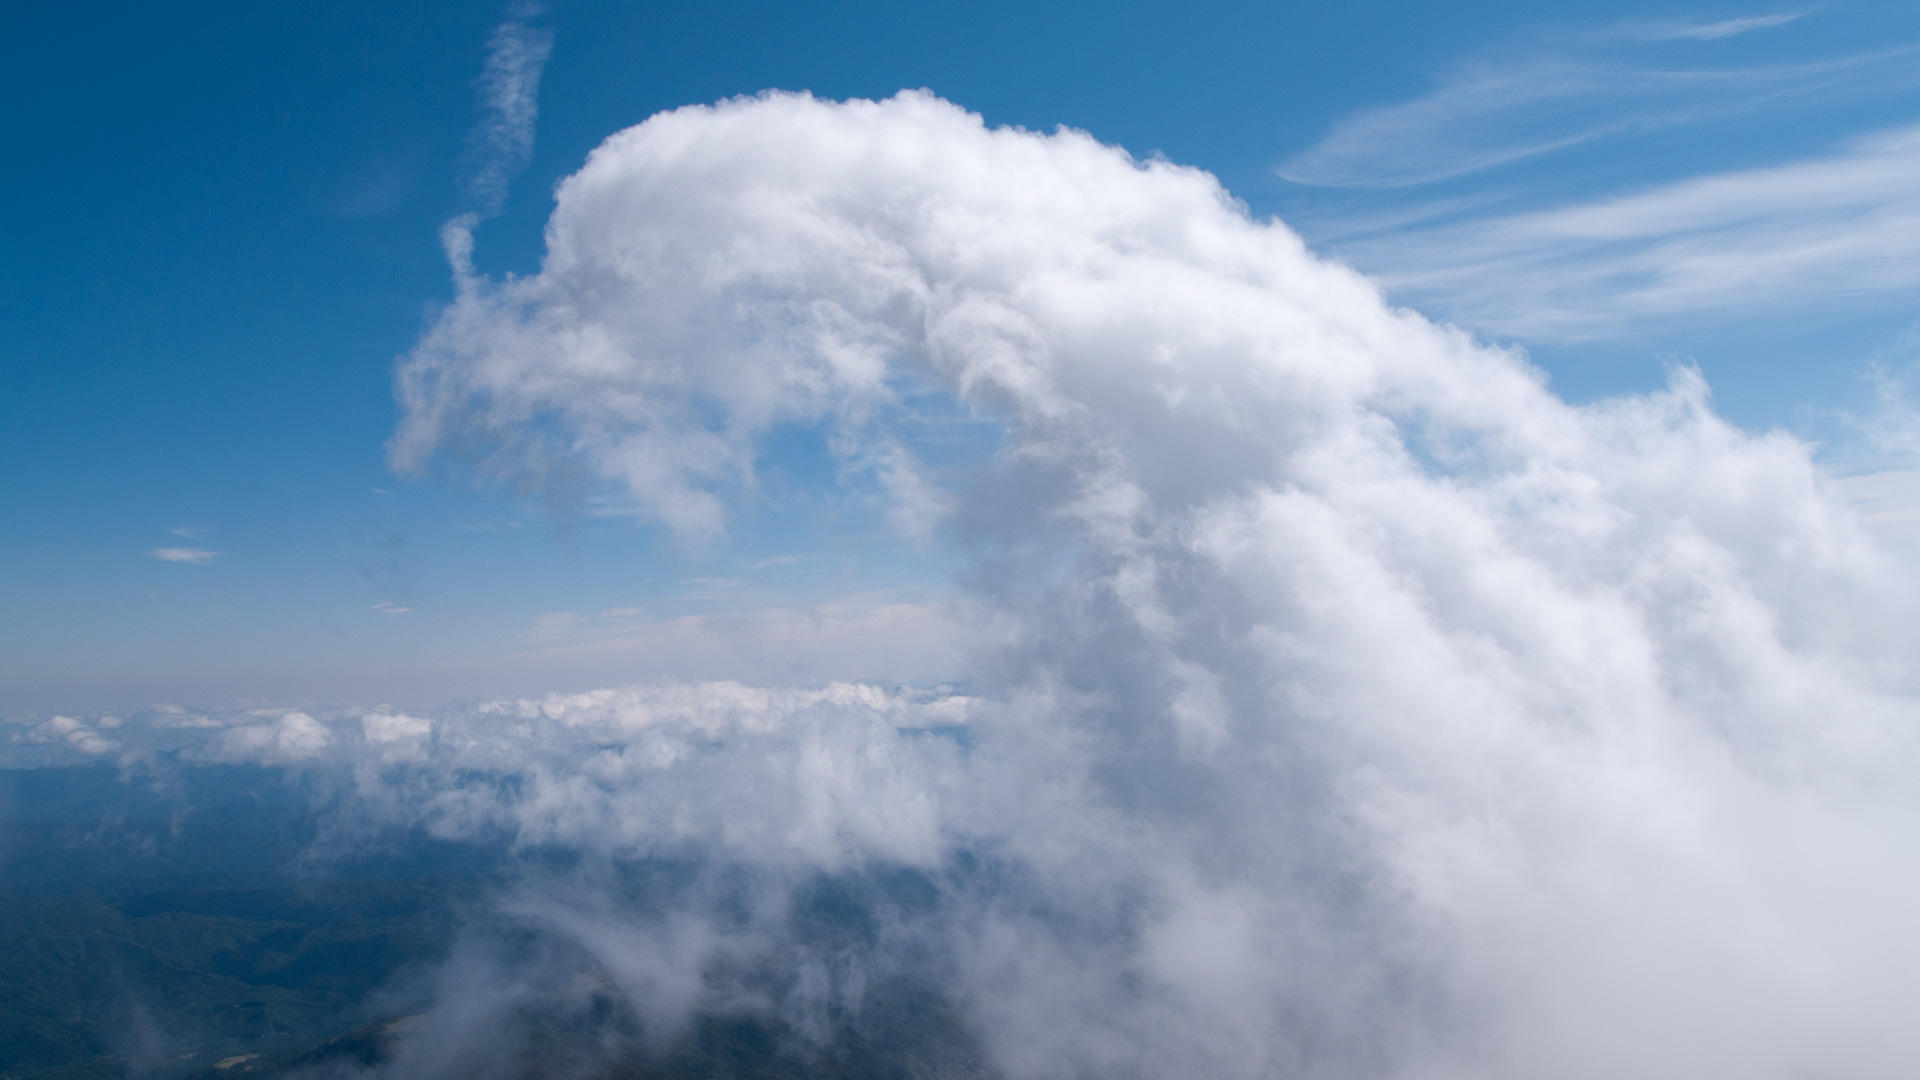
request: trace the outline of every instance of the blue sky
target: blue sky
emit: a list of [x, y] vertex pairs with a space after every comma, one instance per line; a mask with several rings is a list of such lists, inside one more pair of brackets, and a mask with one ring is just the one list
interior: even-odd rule
[[[577, 651], [662, 619], [823, 605], [911, 603], [942, 594], [945, 567], [855, 502], [822, 500], [834, 468], [808, 431], [767, 444], [754, 503], [725, 541], [691, 546], [594, 500], [519, 497], [440, 460], [421, 477], [395, 476], [384, 451], [397, 419], [390, 373], [454, 290], [437, 237], [444, 220], [473, 206], [477, 77], [503, 10], [495, 4], [381, 4], [48, 7], [9, 14], [8, 113], [0, 367], [0, 558], [0, 712], [127, 707], [160, 701], [443, 699], [528, 682], [603, 679], [623, 661]], [[1530, 352], [1574, 400], [1659, 387], [1673, 365], [1698, 364], [1731, 420], [1827, 441], [1853, 469], [1901, 467], [1902, 418], [1876, 413], [1874, 369], [1897, 380], [1918, 350], [1920, 13], [1907, 5], [1562, 7], [1543, 20], [1536, 5], [565, 4], [525, 20], [552, 35], [531, 155], [477, 238], [477, 269], [496, 276], [537, 270], [553, 186], [607, 136], [660, 110], [778, 87], [844, 99], [924, 86], [999, 125], [1078, 127], [1133, 152], [1209, 169], [1257, 215], [1279, 214], [1322, 250], [1381, 277], [1396, 300]], [[958, 460], [991, 448], [993, 432], [957, 417], [933, 419]]]

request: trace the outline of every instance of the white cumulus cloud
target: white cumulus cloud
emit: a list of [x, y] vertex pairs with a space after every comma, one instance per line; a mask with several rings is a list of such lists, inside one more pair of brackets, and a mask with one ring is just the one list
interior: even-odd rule
[[336, 739], [327, 725], [306, 712], [288, 711], [269, 722], [246, 723], [226, 729], [208, 748], [207, 752], [215, 761], [252, 761], [270, 765], [292, 764], [314, 759]]
[[[1385, 303], [1373, 282], [1313, 256], [1284, 225], [1253, 220], [1207, 173], [1129, 156], [1079, 133], [1002, 130], [923, 92], [875, 103], [775, 94], [666, 113], [610, 138], [560, 187], [541, 272], [498, 282], [472, 278], [400, 368], [395, 462], [420, 468], [451, 444], [528, 485], [585, 474], [689, 538], [724, 533], [769, 435], [801, 425], [822, 432], [849, 487], [917, 509], [905, 520], [957, 567], [975, 651], [966, 690], [670, 683], [494, 703], [419, 721], [387, 712], [340, 724], [299, 712], [222, 731], [220, 754], [294, 763], [349, 761], [362, 808], [450, 836], [507, 835], [608, 860], [695, 856], [751, 899], [691, 888], [666, 908], [635, 909], [593, 882], [515, 900], [516, 917], [593, 959], [596, 978], [662, 1031], [698, 1008], [779, 1010], [797, 1029], [860, 1000], [861, 973], [925, 956], [1005, 1077], [1904, 1077], [1920, 1051], [1908, 1004], [1920, 997], [1920, 745], [1914, 567], [1878, 543], [1801, 442], [1726, 425], [1691, 372], [1660, 393], [1576, 407], [1557, 399], [1524, 359]], [[881, 867], [915, 875], [933, 899], [884, 918], [866, 954], [828, 962], [788, 942], [787, 903], [813, 877]], [[431, 1075], [432, 1046], [495, 1046], [528, 982], [457, 968], [400, 1065]], [[1003, 432], [999, 451], [965, 476], [925, 468], [915, 450], [905, 396], [932, 387]], [[743, 997], [727, 971], [786, 970], [785, 997]]]

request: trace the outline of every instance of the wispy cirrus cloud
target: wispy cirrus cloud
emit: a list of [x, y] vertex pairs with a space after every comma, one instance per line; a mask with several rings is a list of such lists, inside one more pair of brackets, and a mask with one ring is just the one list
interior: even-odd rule
[[477, 80], [482, 116], [469, 141], [472, 170], [465, 183], [476, 212], [485, 217], [499, 212], [513, 178], [529, 163], [534, 143], [538, 108], [538, 87], [554, 41], [552, 31], [529, 23], [544, 12], [538, 4], [519, 4], [510, 10], [510, 17], [493, 29], [482, 73]]
[[1621, 41], [1705, 41], [1791, 21], [1799, 16], [1766, 16], [1711, 24], [1626, 24], [1499, 56], [1473, 58], [1454, 67], [1427, 96], [1356, 112], [1338, 121], [1321, 141], [1286, 158], [1275, 170], [1282, 178], [1314, 186], [1392, 189], [1452, 179], [1599, 140], [1685, 126], [1826, 101], [1870, 97], [1920, 83], [1920, 49], [1904, 45], [1798, 62], [1745, 65], [1675, 64], [1666, 55], [1619, 51]]
[[[1920, 42], [1855, 36], [1877, 47], [1819, 55], [1813, 37], [1774, 37], [1763, 52], [1735, 39], [1797, 23], [1811, 11], [1764, 12], [1714, 21], [1627, 21], [1576, 32], [1540, 31], [1463, 59], [1420, 98], [1356, 112], [1277, 168], [1283, 177], [1328, 190], [1293, 216], [1309, 239], [1382, 281], [1397, 298], [1490, 334], [1564, 343], [1637, 334], [1695, 319], [1832, 309], [1883, 310], [1920, 284], [1920, 127], [1890, 127], [1888, 106], [1920, 91]], [[1739, 166], [1687, 155], [1670, 136], [1683, 127], [1716, 139], [1738, 134]], [[1790, 142], [1753, 130], [1761, 116], [1790, 134]], [[1606, 141], [1577, 160], [1555, 154]]]
[[1906, 477], [1905, 481], [1892, 481], [1899, 489], [1913, 495], [1905, 510], [1916, 525], [1920, 527], [1920, 392], [1920, 322], [1914, 322], [1885, 347], [1869, 358], [1864, 379], [1871, 391], [1871, 404], [1857, 410], [1843, 410], [1836, 416], [1841, 425], [1838, 435], [1827, 448], [1826, 461], [1839, 472], [1856, 476], [1875, 473]]
[[1791, 311], [1888, 302], [1920, 286], [1920, 125], [1849, 141], [1830, 154], [1777, 166], [1733, 171], [1650, 187], [1632, 194], [1523, 213], [1475, 216], [1434, 226], [1398, 231], [1348, 243], [1342, 253], [1371, 270], [1399, 297], [1436, 308], [1479, 329], [1537, 339], [1578, 340], [1631, 332], [1672, 316]]
[[509, 7], [508, 18], [493, 29], [481, 76], [476, 80], [481, 116], [468, 139], [468, 171], [464, 183], [469, 206], [442, 226], [441, 241], [459, 282], [471, 277], [472, 232], [480, 222], [500, 214], [512, 181], [531, 160], [537, 121], [539, 84], [553, 44], [553, 31], [530, 23], [545, 12], [540, 4], [522, 2]]
[[793, 553], [755, 560], [746, 564], [746, 568], [755, 572], [784, 568], [818, 560], [822, 556], [808, 553]]
[[1755, 30], [1772, 28], [1796, 21], [1806, 16], [1809, 11], [1793, 11], [1704, 22], [1668, 21], [1628, 24], [1628, 31], [1651, 40], [1716, 40], [1746, 33]]
[[187, 547], [166, 547], [153, 549], [148, 553], [154, 558], [167, 562], [197, 565], [206, 565], [224, 553], [207, 549]]

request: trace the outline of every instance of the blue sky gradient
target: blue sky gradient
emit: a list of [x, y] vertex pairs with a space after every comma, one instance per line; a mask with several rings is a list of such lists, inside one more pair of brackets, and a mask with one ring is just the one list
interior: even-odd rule
[[[449, 456], [412, 478], [389, 467], [394, 365], [453, 291], [438, 231], [452, 215], [474, 208], [476, 81], [503, 9], [493, 4], [48, 5], [8, 15], [5, 141], [17, 153], [0, 194], [0, 504], [9, 508], [0, 541], [0, 713], [136, 706], [161, 701], [440, 700], [607, 674], [520, 657], [680, 616], [939, 597], [953, 568], [891, 531], [877, 507], [819, 498], [837, 476], [812, 432], [774, 439], [757, 466], [757, 492], [725, 541], [692, 546], [581, 493], [537, 499], [475, 481]], [[1916, 353], [1914, 168], [1898, 139], [1920, 121], [1920, 10], [1897, 3], [1768, 8], [1584, 5], [1539, 18], [1537, 4], [579, 4], [524, 19], [552, 36], [530, 158], [476, 235], [475, 268], [494, 277], [538, 270], [552, 187], [608, 135], [665, 109], [782, 87], [840, 100], [924, 86], [999, 125], [1082, 128], [1103, 141], [1212, 171], [1257, 216], [1280, 215], [1318, 248], [1382, 278], [1394, 299], [1531, 353], [1572, 400], [1660, 387], [1672, 366], [1699, 365], [1723, 414], [1753, 430], [1784, 426], [1868, 471], [1904, 466], [1901, 418], [1878, 415]], [[1635, 252], [1728, 255], [1797, 227], [1882, 243], [1744, 286], [1715, 279], [1684, 295], [1649, 298]], [[1677, 220], [1690, 183], [1745, 176], [1755, 209], [1726, 221]], [[991, 425], [934, 410], [926, 436], [962, 462], [992, 451]], [[1601, 243], [1554, 241], [1567, 219], [1632, 197], [1638, 215]]]

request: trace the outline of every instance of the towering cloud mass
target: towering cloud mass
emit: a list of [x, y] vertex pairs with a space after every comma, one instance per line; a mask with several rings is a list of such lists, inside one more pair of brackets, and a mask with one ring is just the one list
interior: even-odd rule
[[[1874, 545], [1794, 439], [1744, 434], [1713, 416], [1698, 377], [1681, 371], [1666, 392], [1578, 408], [1558, 400], [1524, 359], [1387, 305], [1365, 278], [1318, 260], [1280, 223], [1255, 221], [1205, 172], [1131, 158], [1082, 134], [1001, 130], [922, 92], [878, 103], [776, 95], [666, 113], [611, 138], [560, 189], [541, 272], [496, 283], [473, 278], [398, 372], [405, 417], [391, 449], [403, 467], [455, 446], [518, 483], [598, 482], [695, 543], [723, 534], [769, 438], [819, 431], [858, 497], [879, 497], [958, 570], [984, 642], [966, 695], [682, 685], [528, 702], [432, 720], [370, 715], [356, 732], [301, 716], [226, 734], [218, 753], [354, 761], [365, 810], [575, 853], [586, 885], [517, 899], [517, 917], [574, 950], [657, 1038], [697, 1010], [762, 1009], [803, 1033], [872, 1008], [890, 971], [933, 981], [984, 1049], [978, 1069], [1011, 1077], [1896, 1077], [1920, 1059], [1920, 955], [1914, 584], [1908, 561]], [[410, 1051], [413, 1070], [458, 1069], [443, 1038], [541, 983], [479, 977], [470, 957]], [[1003, 439], [989, 462], [939, 465], [916, 438], [919, 411], [936, 398], [998, 424]], [[827, 940], [795, 930], [800, 897], [826, 879], [871, 884], [862, 934]], [[615, 867], [644, 859], [700, 868], [645, 904], [623, 903]]]

